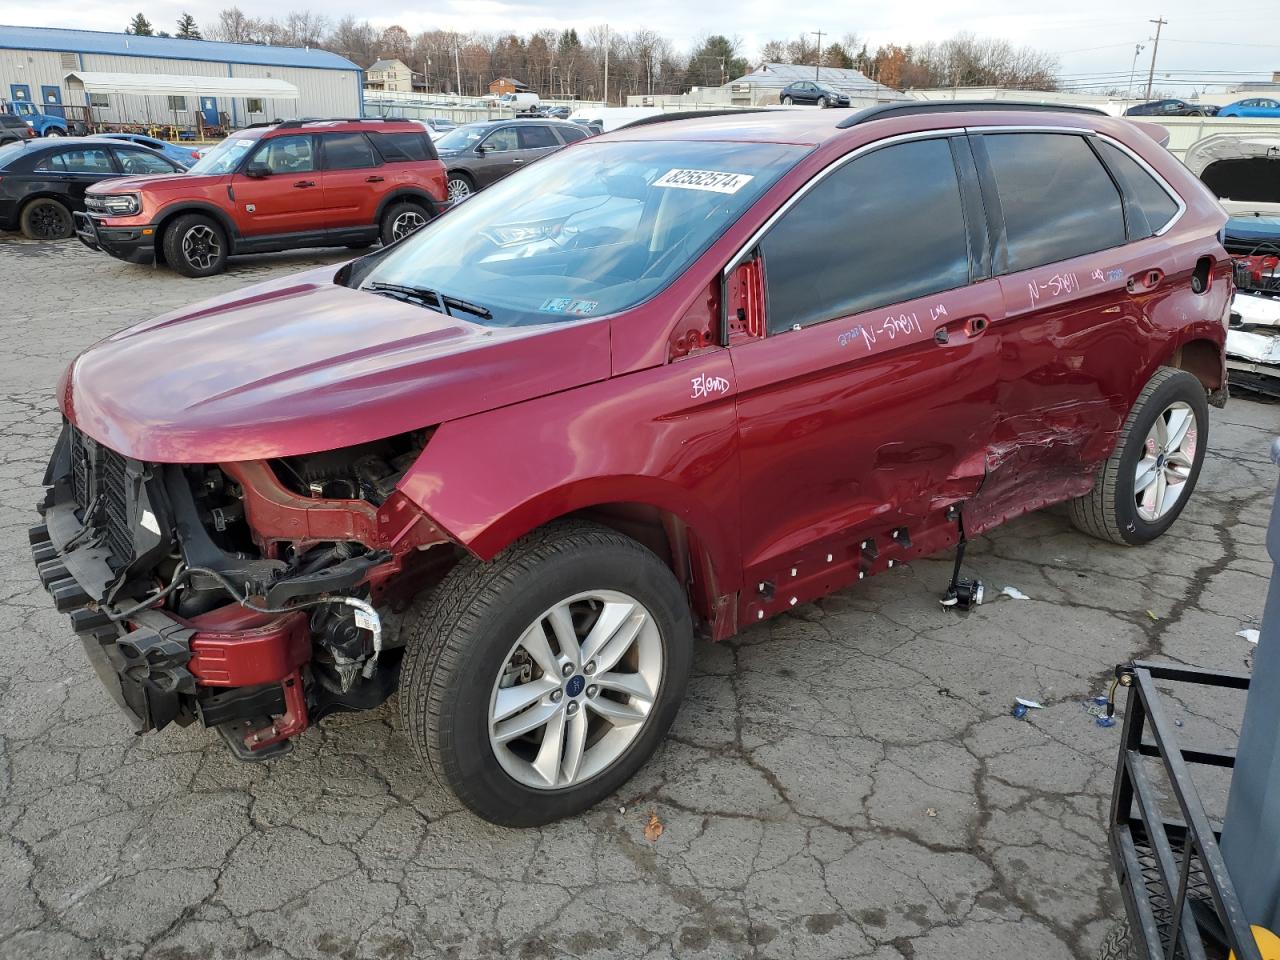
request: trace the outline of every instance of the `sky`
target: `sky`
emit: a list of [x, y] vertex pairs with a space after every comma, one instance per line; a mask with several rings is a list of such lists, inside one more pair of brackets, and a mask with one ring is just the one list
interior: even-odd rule
[[[1057, 55], [1064, 87], [1104, 80], [1124, 88], [1134, 65], [1135, 44], [1144, 45], [1136, 60], [1137, 75], [1145, 83], [1155, 26], [1147, 20], [1164, 17], [1156, 69], [1156, 86], [1190, 93], [1189, 82], [1269, 80], [1272, 71], [1280, 71], [1280, 32], [1248, 29], [1249, 17], [1233, 16], [1199, 0], [1163, 0], [1162, 6], [1142, 10], [1127, 0], [1080, 0], [1050, 8], [1023, 0], [990, 0], [958, 4], [953, 0], [914, 0], [910, 3], [849, 5], [811, 0], [698, 0], [646, 0], [641, 4], [621, 6], [601, 0], [441, 0], [433, 4], [393, 0], [358, 6], [340, 0], [256, 0], [239, 4], [250, 16], [281, 17], [292, 9], [308, 8], [334, 20], [354, 11], [381, 28], [398, 22], [412, 33], [430, 29], [525, 33], [546, 27], [583, 29], [606, 22], [614, 30], [655, 29], [686, 50], [707, 34], [720, 33], [737, 38], [749, 60], [765, 41], [820, 30], [834, 39], [852, 31], [869, 44], [938, 41], [964, 31], [1034, 47]], [[189, 11], [204, 28], [227, 3], [219, 0], [129, 0], [129, 6], [97, 0], [63, 0], [53, 8], [0, 0], [0, 23], [121, 30], [137, 7], [160, 29], [169, 29], [182, 11]]]

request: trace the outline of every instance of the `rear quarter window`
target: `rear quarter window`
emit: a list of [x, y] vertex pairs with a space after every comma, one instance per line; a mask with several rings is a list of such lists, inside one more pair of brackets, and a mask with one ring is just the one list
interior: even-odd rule
[[385, 162], [389, 163], [432, 160], [436, 158], [436, 153], [426, 133], [402, 132], [381, 133], [376, 132], [368, 134], [375, 147]]
[[1010, 273], [1124, 245], [1127, 239], [1121, 197], [1113, 181], [1084, 138], [1073, 134], [1041, 133], [985, 134], [981, 139], [989, 158], [1004, 218]]
[[1130, 239], [1140, 239], [1157, 233], [1171, 221], [1178, 210], [1178, 202], [1135, 159], [1122, 149], [1104, 140], [1095, 141], [1106, 163], [1116, 177], [1132, 204], [1138, 208], [1145, 223], [1130, 223]]

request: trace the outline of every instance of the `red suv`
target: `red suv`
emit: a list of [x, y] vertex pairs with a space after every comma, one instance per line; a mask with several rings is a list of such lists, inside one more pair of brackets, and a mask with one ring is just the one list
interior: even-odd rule
[[211, 276], [224, 270], [227, 256], [317, 246], [366, 247], [379, 240], [388, 245], [419, 228], [439, 212], [447, 196], [446, 171], [421, 125], [407, 121], [332, 120], [279, 122], [239, 130], [200, 157], [186, 174], [132, 177], [104, 181], [86, 193], [86, 213], [76, 214], [76, 234], [85, 245], [137, 264], [161, 260], [187, 277]]
[[488, 188], [403, 242], [354, 261], [243, 289], [127, 329], [80, 354], [58, 388], [66, 424], [54, 451], [32, 540], [41, 578], [139, 730], [197, 721], [217, 729], [240, 757], [269, 757], [326, 713], [374, 707], [398, 689], [402, 725], [426, 764], [478, 814], [504, 824], [537, 824], [584, 809], [617, 788], [647, 759], [677, 713], [698, 636], [716, 640], [925, 554], [952, 548], [1008, 519], [1064, 500], [1081, 530], [1118, 545], [1141, 545], [1167, 530], [1191, 496], [1208, 442], [1207, 402], [1226, 399], [1223, 347], [1232, 294], [1230, 262], [1218, 238], [1226, 216], [1204, 186], [1135, 123], [1085, 111], [944, 104], [837, 112], [753, 113], [654, 123], [577, 143]]

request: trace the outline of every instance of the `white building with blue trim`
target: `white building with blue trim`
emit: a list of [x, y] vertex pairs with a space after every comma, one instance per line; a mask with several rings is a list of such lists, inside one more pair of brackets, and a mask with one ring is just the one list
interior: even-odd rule
[[[232, 128], [267, 120], [312, 117], [361, 117], [363, 73], [359, 66], [336, 54], [316, 49], [158, 37], [80, 30], [0, 25], [0, 100], [36, 102], [45, 113], [63, 114], [67, 105], [91, 106], [94, 119], [106, 123], [170, 124], [218, 126], [225, 120]], [[194, 77], [191, 95], [169, 93], [91, 92], [82, 83], [67, 80], [69, 74]], [[217, 82], [206, 86], [221, 88], [207, 94], [203, 78], [281, 81], [297, 89], [296, 98], [273, 98], [263, 95], [237, 95], [236, 87], [253, 88], [252, 84]]]

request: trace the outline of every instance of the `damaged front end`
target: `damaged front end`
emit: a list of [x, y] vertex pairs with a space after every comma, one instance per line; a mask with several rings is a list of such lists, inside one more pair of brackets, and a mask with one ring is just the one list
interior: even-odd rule
[[1280, 255], [1269, 252], [1235, 257], [1235, 280], [1236, 286], [1226, 343], [1227, 365], [1233, 385], [1267, 395], [1280, 398]]
[[45, 476], [46, 495], [38, 506], [44, 520], [29, 535], [40, 579], [79, 636], [97, 673], [139, 732], [198, 721], [219, 731], [239, 757], [253, 760], [285, 751], [290, 739], [330, 711], [374, 708], [396, 688], [402, 644], [395, 614], [457, 559], [457, 548], [395, 485], [423, 448], [429, 432], [421, 431], [343, 450], [271, 460], [197, 465], [145, 463], [109, 449], [68, 422], [64, 426]]

